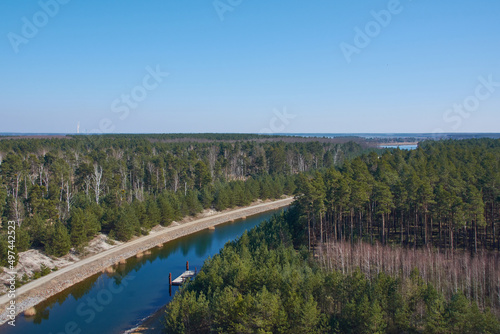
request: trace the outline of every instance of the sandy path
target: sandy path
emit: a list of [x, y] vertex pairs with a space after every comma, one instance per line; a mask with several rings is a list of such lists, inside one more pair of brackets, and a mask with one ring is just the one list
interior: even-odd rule
[[[82, 260], [31, 282], [17, 289], [16, 296], [17, 314], [18, 314], [76, 283], [85, 279], [122, 260], [133, 256], [138, 253], [154, 247], [159, 244], [194, 233], [212, 226], [224, 223], [230, 220], [252, 215], [286, 206], [293, 202], [293, 198], [288, 198], [275, 201], [267, 202], [224, 212], [178, 225], [169, 227], [157, 232], [153, 232], [149, 235], [133, 240]], [[7, 294], [0, 297], [0, 308], [2, 312], [0, 316], [0, 324], [4, 323], [7, 319], [6, 307], [10, 301]]]

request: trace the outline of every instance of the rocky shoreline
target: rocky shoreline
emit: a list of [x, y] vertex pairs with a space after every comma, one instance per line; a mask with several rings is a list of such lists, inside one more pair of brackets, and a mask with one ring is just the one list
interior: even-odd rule
[[[287, 206], [293, 202], [293, 198], [287, 198], [275, 201], [262, 202], [243, 208], [229, 210], [204, 218], [188, 218], [177, 224], [162, 228], [156, 229], [146, 236], [138, 238], [95, 255], [29, 283], [17, 289], [16, 298], [16, 315], [23, 312], [50, 297], [83, 280], [97, 273], [102, 272], [111, 266], [118, 264], [119, 262], [167, 242], [211, 227], [219, 224]], [[9, 302], [8, 296], [0, 296], [0, 304], [3, 310], [0, 316], [0, 325], [8, 321], [8, 312], [6, 308]]]

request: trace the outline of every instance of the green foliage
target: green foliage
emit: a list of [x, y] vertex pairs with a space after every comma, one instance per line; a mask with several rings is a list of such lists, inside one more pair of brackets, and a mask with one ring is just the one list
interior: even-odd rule
[[172, 206], [171, 201], [165, 196], [161, 196], [158, 201], [159, 208], [160, 212], [160, 224], [163, 226], [168, 226], [174, 219], [174, 210]]
[[49, 274], [50, 272], [51, 274], [51, 269], [44, 264], [41, 264], [40, 266], [40, 270], [41, 276], [45, 276]]
[[18, 252], [20, 252], [27, 251], [31, 246], [31, 237], [28, 230], [26, 225], [25, 224], [21, 224], [21, 226], [16, 226], [16, 248]]
[[7, 192], [5, 188], [0, 187], [0, 217], [4, 217], [5, 215], [5, 210], [7, 203]]
[[120, 210], [117, 220], [115, 224], [114, 231], [116, 238], [121, 241], [127, 241], [131, 239], [134, 234], [140, 233], [140, 224], [138, 219], [135, 213], [131, 207], [129, 207]]
[[24, 273], [20, 281], [22, 285], [23, 284], [27, 284], [25, 283], [29, 282], [30, 278], [29, 277], [26, 273]]
[[58, 221], [53, 228], [51, 232], [45, 245], [45, 250], [49, 255], [53, 255], [59, 257], [66, 255], [69, 251], [71, 247], [71, 241], [68, 232], [67, 228], [62, 223]]
[[0, 266], [4, 266], [4, 267], [8, 266], [8, 247], [7, 238], [6, 234], [1, 233], [0, 236]]
[[93, 213], [88, 211], [86, 212], [80, 208], [76, 208], [71, 212], [70, 225], [70, 237], [72, 245], [76, 247], [80, 247], [88, 242], [100, 229], [99, 225], [96, 218]]
[[194, 280], [182, 288], [169, 305], [165, 317], [165, 333], [351, 333], [500, 333], [500, 322], [488, 311], [480, 311], [476, 303], [468, 300], [462, 294], [458, 294], [448, 301], [431, 285], [424, 282], [416, 269], [408, 278], [392, 277], [381, 272], [373, 278], [367, 278], [359, 269], [350, 274], [320, 268], [315, 260], [311, 259], [307, 251], [297, 252], [292, 246], [302, 232], [296, 233], [300, 215], [293, 208], [286, 213], [275, 217], [247, 233], [243, 234], [239, 240], [226, 244], [219, 254], [206, 261], [202, 269]]
[[160, 224], [161, 215], [161, 211], [158, 207], [157, 202], [153, 199], [149, 199], [146, 204], [146, 218], [143, 224], [141, 225], [143, 226], [148, 230], [149, 230], [153, 227]]
[[411, 151], [391, 150], [379, 156], [374, 152], [346, 161], [340, 169], [331, 168], [315, 175], [301, 174], [297, 182], [296, 196], [312, 239], [324, 240], [323, 227], [331, 225], [330, 238], [355, 241], [360, 239], [372, 242], [377, 238], [383, 243], [397, 243], [415, 246], [432, 245], [454, 249], [463, 248], [475, 253], [481, 248], [500, 250], [500, 212], [493, 210], [500, 205], [500, 140], [483, 139], [479, 140], [445, 141], [430, 141], [421, 143], [417, 150]]
[[230, 199], [229, 192], [227, 188], [227, 187], [220, 186], [218, 190], [216, 191], [214, 201], [214, 206], [216, 210], [221, 211], [222, 211], [230, 207]]
[[200, 201], [204, 209], [208, 209], [212, 206], [214, 201], [213, 192], [213, 188], [211, 187], [204, 187], [201, 192], [200, 195]]
[[198, 161], [195, 166], [195, 180], [194, 180], [196, 188], [199, 190], [203, 189], [203, 188], [211, 183], [212, 179], [210, 172], [206, 164], [202, 161]]
[[199, 200], [199, 194], [197, 190], [192, 190], [188, 191], [183, 201], [182, 202], [183, 207], [182, 210], [182, 214], [183, 216], [188, 215], [194, 216], [200, 212], [202, 211], [203, 207]]
[[46, 227], [44, 222], [38, 215], [34, 215], [31, 217], [27, 217], [22, 224], [22, 229], [26, 228], [29, 232], [30, 237], [31, 241], [31, 246], [35, 248], [42, 248], [48, 241], [52, 229]]
[[[28, 139], [21, 137], [0, 141], [0, 220], [5, 221], [15, 219], [22, 223], [18, 235], [18, 251], [24, 251], [30, 248], [40, 249], [51, 254], [65, 252], [67, 244], [59, 248], [53, 243], [65, 239], [60, 228], [56, 229], [55, 222], [60, 221], [67, 228], [72, 246], [79, 251], [98, 233], [106, 233], [126, 241], [134, 235], [147, 234], [157, 223], [165, 226], [188, 215], [195, 215], [204, 209], [214, 208], [218, 210], [247, 205], [257, 199], [278, 198], [284, 194], [292, 194], [295, 187], [293, 174], [299, 170], [310, 170], [331, 165], [332, 151], [343, 156], [359, 155], [364, 149], [360, 144], [334, 140], [312, 143], [316, 139], [235, 134], [172, 134], [168, 135], [127, 135], [71, 136], [61, 139]], [[126, 222], [124, 216], [129, 216], [132, 222]]]
[[21, 279], [19, 278], [17, 274], [15, 276], [15, 285], [16, 289], [22, 286], [22, 284], [23, 284]]
[[444, 315], [447, 325], [446, 329], [454, 333], [496, 333], [500, 332], [500, 327], [497, 319], [495, 319], [493, 315], [488, 312], [483, 313], [479, 309], [476, 303], [470, 303], [464, 295], [459, 292], [453, 296], [451, 300], [448, 304]]

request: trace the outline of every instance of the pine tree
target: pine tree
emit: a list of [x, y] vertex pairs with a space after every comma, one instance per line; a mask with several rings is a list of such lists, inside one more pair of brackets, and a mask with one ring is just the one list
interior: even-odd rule
[[171, 224], [174, 219], [174, 210], [171, 204], [169, 199], [165, 196], [161, 196], [158, 200], [158, 205], [160, 212], [160, 224], [163, 226], [167, 226]]
[[203, 208], [199, 200], [198, 196], [199, 192], [196, 190], [191, 190], [189, 191], [188, 191], [186, 196], [184, 200], [184, 204], [186, 207], [186, 213], [192, 216], [193, 216], [202, 211]]
[[376, 204], [376, 213], [381, 215], [382, 219], [381, 232], [381, 239], [382, 243], [386, 243], [386, 237], [385, 228], [386, 216], [391, 212], [394, 207], [393, 200], [393, 196], [390, 190], [389, 186], [384, 183], [376, 181], [373, 191], [373, 198]]
[[76, 208], [72, 210], [70, 222], [70, 237], [72, 245], [77, 248], [83, 245], [87, 242], [87, 235], [85, 218], [85, 214], [82, 209]]
[[146, 213], [146, 220], [144, 224], [142, 225], [148, 230], [155, 226], [160, 224], [161, 217], [161, 213], [157, 205], [157, 202], [153, 199], [149, 199], [146, 206], [147, 206]]
[[31, 241], [31, 237], [27, 228], [24, 223], [20, 225], [22, 226], [17, 226], [16, 229], [16, 250], [19, 252], [23, 252], [29, 250], [31, 247], [32, 242]]
[[204, 187], [201, 192], [200, 199], [202, 205], [204, 209], [208, 209], [212, 206], [214, 199], [212, 192], [211, 187]]
[[203, 161], [198, 161], [195, 166], [195, 184], [197, 189], [200, 190], [205, 186], [211, 183], [212, 179], [211, 176], [210, 171], [207, 166]]
[[217, 211], [222, 211], [226, 209], [230, 206], [230, 199], [228, 195], [228, 190], [230, 190], [226, 187], [219, 187], [215, 195], [214, 206]]
[[69, 251], [71, 247], [71, 241], [66, 227], [59, 220], [55, 225], [52, 236], [51, 237], [49, 243], [45, 248], [47, 253], [54, 256], [59, 257], [66, 255]]
[[2, 234], [0, 234], [0, 266], [8, 267], [8, 245], [6, 235]]
[[309, 296], [307, 300], [304, 301], [299, 318], [297, 321], [297, 326], [295, 329], [296, 333], [312, 334], [313, 333], [320, 333], [318, 326], [320, 322], [321, 316], [320, 312], [317, 306], [317, 303], [312, 296]]
[[116, 238], [121, 241], [127, 241], [131, 239], [133, 235], [139, 232], [140, 228], [140, 224], [132, 208], [129, 207], [124, 209], [120, 210], [117, 220], [115, 224], [114, 231]]

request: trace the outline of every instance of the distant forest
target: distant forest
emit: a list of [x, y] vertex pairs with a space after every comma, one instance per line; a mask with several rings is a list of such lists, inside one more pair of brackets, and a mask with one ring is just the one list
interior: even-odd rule
[[[253, 200], [278, 198], [285, 194], [292, 195], [295, 189], [295, 180], [298, 173], [336, 166], [368, 149], [362, 142], [351, 142], [345, 139], [317, 141], [307, 138], [230, 134], [173, 135], [127, 135], [71, 136], [60, 138], [27, 138], [18, 137], [0, 140], [0, 217], [3, 224], [1, 233], [5, 233], [8, 219], [20, 222], [16, 235], [16, 251], [20, 252], [32, 248], [40, 249], [51, 255], [63, 256], [73, 247], [80, 251], [98, 232], [107, 233], [111, 238], [126, 241], [136, 235], [147, 234], [150, 229], [159, 224], [165, 226], [188, 215], [194, 215], [209, 207], [218, 210], [250, 204]], [[0, 238], [0, 265], [6, 265], [8, 245], [6, 236]]]

